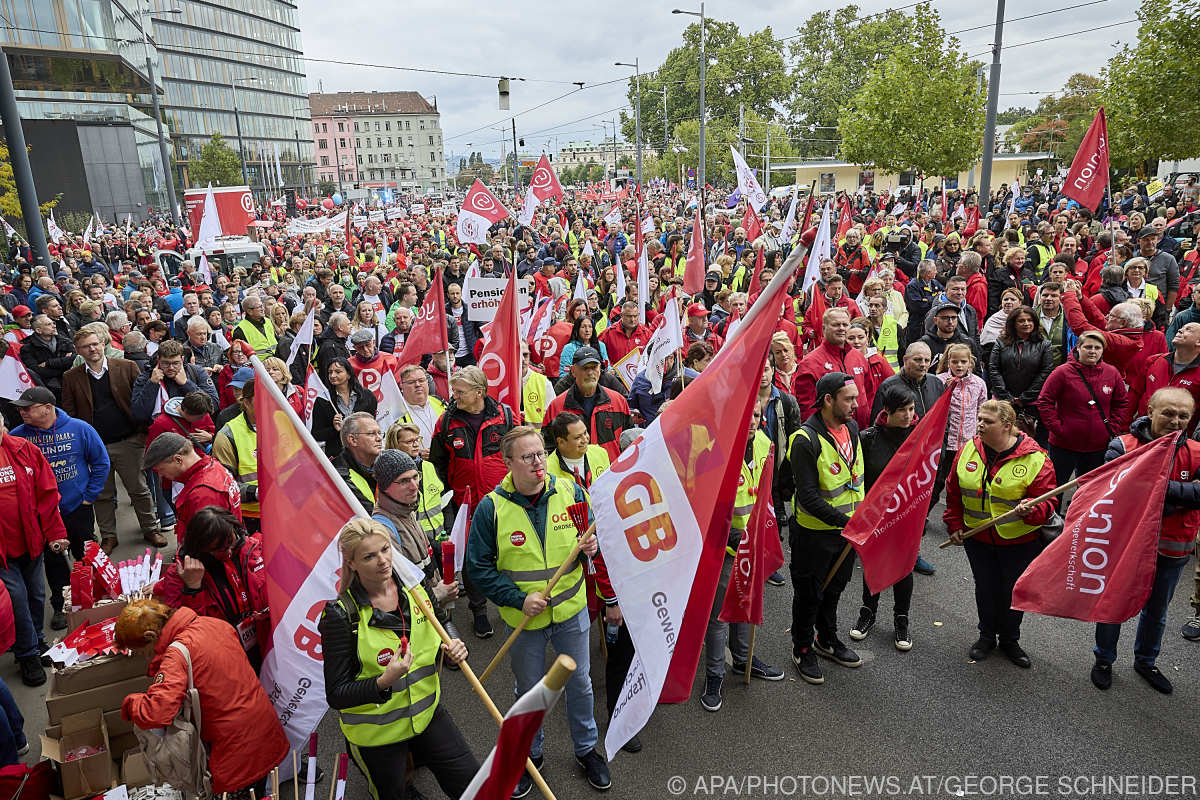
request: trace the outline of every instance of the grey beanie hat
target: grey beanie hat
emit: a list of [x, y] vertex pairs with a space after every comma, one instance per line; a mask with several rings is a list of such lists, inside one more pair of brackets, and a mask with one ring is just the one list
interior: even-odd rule
[[373, 471], [378, 489], [382, 491], [392, 484], [400, 475], [410, 471], [419, 471], [419, 466], [416, 460], [403, 451], [392, 449], [386, 449], [381, 452], [374, 462]]
[[146, 450], [143, 459], [143, 465], [145, 469], [151, 469], [161, 462], [181, 451], [185, 446], [189, 444], [189, 440], [179, 434], [172, 432], [165, 432], [160, 434], [154, 439]]

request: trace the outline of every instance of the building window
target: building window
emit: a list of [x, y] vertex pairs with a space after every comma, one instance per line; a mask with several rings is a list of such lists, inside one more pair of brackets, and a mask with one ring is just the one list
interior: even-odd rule
[[321, 123], [321, 132], [323, 133], [327, 133], [328, 131], [328, 127], [327, 123]]
[[357, 156], [357, 163], [361, 165], [363, 162], [363, 157], [361, 154]]
[[380, 123], [379, 121], [375, 121], [375, 130], [378, 131], [382, 128], [380, 128]]
[[361, 141], [357, 136], [355, 139], [356, 144], [356, 148], [362, 148]]
[[338, 128], [338, 132], [343, 132], [345, 131], [343, 122], [339, 121], [337, 124]]
[[430, 161], [432, 162], [436, 162], [437, 158], [435, 153], [431, 152], [430, 155]]
[[354, 124], [354, 131], [357, 132], [359, 131], [359, 125], [357, 121], [355, 121]]
[[434, 138], [431, 134], [428, 138], [429, 140], [429, 144], [430, 146], [434, 146]]
[[328, 149], [328, 139], [318, 139], [318, 149]]
[[393, 142], [392, 137], [388, 137], [387, 140], [387, 145], [390, 149], [393, 145]]
[[435, 118], [431, 120], [431, 126], [434, 130], [438, 128], [438, 120]]
[[390, 124], [390, 120], [385, 120], [384, 123], [384, 130], [386, 131], [390, 131], [391, 129]]
[[329, 166], [329, 156], [321, 156], [320, 158], [321, 166], [325, 167]]
[[346, 139], [344, 138], [339, 137], [339, 146], [344, 149], [347, 145], [346, 144]]
[[382, 137], [376, 137], [376, 146], [382, 149], [383, 145], [383, 141]]
[[411, 130], [411, 120], [406, 120], [405, 123], [405, 129], [407, 130]]

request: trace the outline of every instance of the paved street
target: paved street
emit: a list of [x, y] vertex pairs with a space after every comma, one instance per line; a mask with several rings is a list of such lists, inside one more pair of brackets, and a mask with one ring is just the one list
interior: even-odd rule
[[[1124, 626], [1113, 689], [1102, 694], [1090, 684], [1092, 627], [1083, 623], [1026, 615], [1022, 643], [1033, 659], [1032, 670], [1020, 670], [1001, 656], [970, 665], [966, 653], [976, 636], [971, 577], [963, 551], [936, 549], [943, 537], [930, 533], [922, 552], [938, 569], [935, 577], [917, 576], [912, 612], [913, 651], [900, 654], [892, 645], [888, 594], [881, 601], [881, 623], [863, 644], [852, 643], [846, 633], [857, 615], [861, 569], [843, 598], [840, 621], [843, 638], [863, 655], [864, 666], [853, 670], [822, 661], [827, 683], [817, 688], [799, 681], [789, 661], [790, 586], [766, 589], [766, 623], [757, 638], [757, 655], [785, 670], [787, 678], [779, 683], [727, 681], [724, 708], [715, 714], [703, 711], [695, 697], [683, 706], [661, 707], [641, 735], [646, 749], [635, 755], [622, 753], [613, 764], [612, 798], [670, 798], [673, 775], [685, 779], [683, 795], [834, 797], [924, 796], [1063, 797], [1171, 796], [1172, 783], [1157, 791], [1123, 794], [1074, 779], [1079, 776], [1193, 776], [1200, 774], [1196, 741], [1200, 703], [1200, 645], [1183, 641], [1177, 633], [1189, 610], [1190, 565], [1173, 601], [1159, 665], [1177, 687], [1169, 698], [1152, 691], [1131, 669], [1134, 622]], [[481, 760], [495, 741], [496, 729], [460, 673], [443, 672], [443, 700]], [[547, 727], [546, 780], [560, 799], [595, 797], [574, 764], [561, 704]], [[11, 658], [4, 658], [0, 671], [27, 717], [26, 730], [37, 756], [37, 734], [45, 724], [44, 691], [23, 688]], [[329, 775], [342, 742], [332, 713], [320, 725], [320, 763]], [[1002, 789], [988, 781], [955, 783], [960, 776], [1047, 776], [1043, 785]], [[482, 643], [467, 634], [473, 666], [480, 672], [501, 643], [500, 634]], [[511, 673], [501, 667], [487, 685], [503, 710], [511, 701]], [[897, 780], [873, 791], [864, 784], [844, 784], [848, 776], [896, 776]], [[604, 695], [598, 629], [592, 637], [596, 698]], [[428, 771], [420, 772], [416, 784], [428, 798], [442, 796]], [[346, 798], [367, 798], [366, 784], [354, 769]], [[142, 547], [126, 534], [117, 557], [127, 558]], [[471, 626], [465, 603], [460, 603], [455, 619], [465, 633]], [[136, 527], [127, 505], [120, 512], [123, 533]], [[1197, 796], [1197, 784], [1184, 782], [1174, 796]], [[844, 782], [832, 786], [821, 777], [805, 785], [800, 776], [822, 776]], [[778, 783], [755, 790], [755, 776]], [[326, 797], [327, 781], [317, 791]]]

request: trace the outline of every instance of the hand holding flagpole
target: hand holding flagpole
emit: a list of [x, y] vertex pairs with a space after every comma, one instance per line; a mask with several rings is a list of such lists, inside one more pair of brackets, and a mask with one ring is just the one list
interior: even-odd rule
[[[961, 545], [966, 540], [989, 528], [1012, 521], [1022, 516], [1022, 509], [1018, 507], [971, 529], [961, 534], [958, 542], [951, 538], [940, 544], [938, 548], [943, 549], [952, 545]], [[1030, 506], [1034, 506], [1060, 495], [1066, 491], [1075, 487], [1079, 481], [1078, 477], [1040, 496], [1030, 500], [1022, 501]]]

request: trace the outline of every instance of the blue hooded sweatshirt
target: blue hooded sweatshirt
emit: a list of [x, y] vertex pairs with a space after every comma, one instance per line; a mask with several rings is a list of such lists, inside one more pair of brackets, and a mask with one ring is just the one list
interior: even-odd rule
[[57, 409], [56, 421], [51, 429], [44, 430], [23, 424], [12, 430], [10, 434], [27, 439], [38, 447], [49, 462], [57, 480], [61, 497], [59, 510], [63, 513], [72, 512], [84, 502], [94, 503], [103, 489], [110, 467], [109, 455], [97, 431], [85, 422], [71, 417], [61, 409]]

